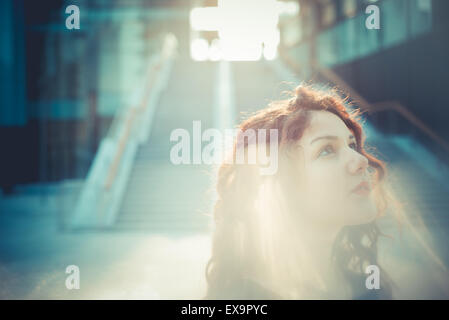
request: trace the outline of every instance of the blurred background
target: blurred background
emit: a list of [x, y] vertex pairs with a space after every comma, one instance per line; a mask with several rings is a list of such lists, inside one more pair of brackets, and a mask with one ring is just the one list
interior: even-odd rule
[[[391, 183], [412, 219], [423, 222], [430, 231], [428, 238], [447, 265], [449, 251], [446, 247], [449, 229], [449, 115], [446, 91], [449, 85], [448, 1], [444, 0], [134, 0], [80, 0], [62, 1], [2, 0], [0, 4], [0, 66], [1, 70], [0, 121], [0, 299], [28, 298], [85, 299], [107, 298], [200, 299], [205, 292], [204, 268], [210, 255], [210, 236], [213, 230], [211, 211], [214, 199], [214, 167], [206, 164], [174, 165], [170, 160], [170, 132], [180, 127], [192, 133], [192, 121], [200, 119], [202, 128], [232, 129], [246, 114], [266, 106], [270, 100], [282, 98], [281, 92], [292, 88], [303, 81], [342, 88], [365, 113], [368, 142], [390, 167]], [[441, 297], [426, 286], [426, 277], [415, 277], [421, 261], [413, 252], [420, 242], [406, 236], [402, 243], [385, 243], [385, 254], [397, 278], [419, 279], [404, 290], [404, 297]], [[67, 265], [79, 265], [81, 284], [80, 290], [68, 290], [65, 285]], [[379, 7], [380, 29], [368, 29], [365, 22], [371, 14], [365, 11], [370, 4]], [[65, 10], [70, 4], [79, 7], [79, 28], [68, 29], [67, 22], [73, 12]]]

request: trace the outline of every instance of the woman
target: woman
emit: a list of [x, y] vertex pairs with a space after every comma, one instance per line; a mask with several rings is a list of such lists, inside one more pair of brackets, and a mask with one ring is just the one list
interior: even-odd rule
[[[388, 299], [393, 297], [394, 284], [386, 272], [379, 264], [377, 253], [378, 236], [382, 235], [375, 221], [390, 211], [400, 222], [403, 217], [399, 207], [385, 185], [386, 168], [383, 162], [368, 153], [364, 148], [364, 135], [358, 120], [357, 110], [351, 110], [346, 101], [334, 92], [323, 91], [304, 86], [298, 86], [292, 99], [272, 103], [268, 108], [261, 110], [243, 122], [233, 150], [233, 160], [242, 149], [247, 153], [264, 145], [268, 152], [278, 151], [278, 168], [274, 175], [260, 175], [260, 164], [222, 164], [218, 172], [217, 190], [218, 199], [214, 208], [215, 227], [211, 257], [206, 268], [208, 287], [206, 299]], [[241, 137], [247, 129], [276, 129], [278, 133], [277, 148], [271, 148], [269, 136], [263, 141], [248, 141]], [[373, 269], [378, 273], [366, 274]]]

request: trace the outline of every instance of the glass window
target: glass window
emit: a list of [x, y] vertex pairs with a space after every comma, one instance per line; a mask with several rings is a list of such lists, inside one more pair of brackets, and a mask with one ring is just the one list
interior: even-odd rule
[[305, 78], [309, 76], [310, 70], [310, 59], [309, 61], [310, 53], [310, 48], [308, 43], [303, 43], [300, 45], [295, 47], [290, 50], [290, 56], [296, 61], [300, 68], [301, 76], [305, 77]]
[[340, 25], [337, 26], [339, 50], [339, 63], [343, 63], [357, 58], [358, 52], [358, 47], [357, 34], [360, 27], [358, 23], [358, 19], [354, 18], [343, 21]]
[[288, 21], [288, 22], [284, 23], [284, 27], [282, 29], [282, 40], [284, 45], [288, 47], [292, 46], [299, 42], [302, 38], [302, 31], [301, 22], [299, 18], [295, 18]]
[[388, 47], [404, 42], [407, 38], [407, 2], [411, 0], [386, 0], [380, 3], [380, 23], [383, 36], [383, 47]]
[[[363, 14], [358, 16], [354, 19], [356, 24], [357, 24], [359, 33], [358, 34], [358, 56], [361, 57], [371, 54], [380, 49], [380, 42], [379, 37], [383, 27], [381, 20], [381, 29], [377, 30], [373, 29], [374, 30], [367, 29], [365, 25], [366, 15]], [[382, 20], [382, 12], [381, 14], [381, 18]]]
[[333, 1], [325, 0], [327, 1], [323, 1], [322, 7], [321, 22], [322, 27], [327, 27], [333, 25], [336, 20], [336, 9], [335, 2]]
[[353, 17], [356, 15], [357, 11], [357, 0], [344, 0], [343, 5], [343, 13], [345, 17]]
[[306, 37], [310, 36], [312, 34], [316, 31], [319, 24], [318, 13], [317, 6], [316, 8], [316, 3], [306, 3], [305, 5], [301, 6], [300, 13], [300, 18], [302, 22], [303, 36]]
[[336, 28], [332, 28], [323, 32], [318, 36], [317, 43], [317, 48], [318, 60], [321, 65], [328, 67], [332, 66], [338, 63], [338, 43], [337, 32]]
[[426, 32], [430, 31], [432, 27], [432, 4], [431, 0], [411, 0], [410, 3], [410, 26], [411, 36], [417, 36]]

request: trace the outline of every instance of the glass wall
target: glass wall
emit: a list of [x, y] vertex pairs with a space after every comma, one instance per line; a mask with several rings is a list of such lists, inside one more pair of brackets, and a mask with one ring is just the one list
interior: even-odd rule
[[[379, 7], [380, 17], [380, 29], [367, 29], [365, 23], [369, 15], [363, 11], [354, 17], [344, 20], [333, 27], [322, 31], [317, 37], [316, 42], [318, 57], [318, 62], [322, 65], [328, 67], [348, 62], [374, 53], [380, 50], [389, 48], [405, 42], [415, 37], [426, 33], [430, 31], [432, 27], [432, 4], [431, 0], [386, 0], [373, 3]], [[291, 55], [297, 56], [296, 52]]]

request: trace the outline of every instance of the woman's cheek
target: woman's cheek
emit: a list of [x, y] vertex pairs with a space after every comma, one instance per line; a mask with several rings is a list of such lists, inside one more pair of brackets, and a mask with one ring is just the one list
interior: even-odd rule
[[315, 205], [324, 209], [328, 207], [328, 209], [336, 209], [335, 206], [341, 206], [343, 205], [342, 201], [344, 200], [342, 197], [343, 186], [341, 184], [342, 179], [335, 170], [334, 170], [329, 166], [323, 166], [315, 166], [311, 171], [309, 177], [309, 188], [311, 200], [315, 203]]
[[322, 165], [320, 166], [316, 166], [313, 171], [313, 175], [312, 180], [314, 185], [314, 189], [318, 192], [325, 195], [329, 197], [335, 196], [337, 194], [341, 191], [341, 176], [337, 173], [339, 172], [329, 165]]

